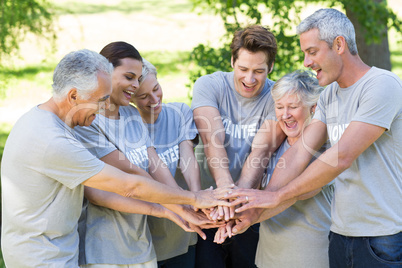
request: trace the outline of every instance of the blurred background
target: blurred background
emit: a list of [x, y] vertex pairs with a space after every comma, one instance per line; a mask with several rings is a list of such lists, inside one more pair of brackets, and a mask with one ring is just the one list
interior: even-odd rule
[[[181, 101], [190, 105], [192, 85], [197, 77], [218, 70], [230, 70], [230, 56], [229, 45], [234, 31], [240, 27], [255, 23], [261, 24], [270, 28], [278, 39], [278, 55], [273, 73], [269, 77], [274, 80], [289, 72], [302, 67], [303, 56], [298, 45], [298, 38], [295, 34], [295, 26], [303, 19], [321, 7], [334, 7], [346, 13], [356, 27], [359, 54], [367, 64], [391, 70], [402, 78], [402, 0], [329, 0], [325, 1], [311, 0], [305, 1], [283, 0], [168, 0], [118, 0], [114, 1], [104, 0], [1, 0], [0, 6], [0, 161], [6, 139], [15, 121], [24, 113], [36, 105], [47, 100], [51, 95], [52, 73], [56, 65], [64, 55], [71, 51], [84, 48], [99, 51], [107, 44], [114, 41], [125, 41], [135, 46], [143, 56], [157, 67], [159, 80], [164, 92], [164, 102]], [[0, 258], [0, 268], [4, 266]]]

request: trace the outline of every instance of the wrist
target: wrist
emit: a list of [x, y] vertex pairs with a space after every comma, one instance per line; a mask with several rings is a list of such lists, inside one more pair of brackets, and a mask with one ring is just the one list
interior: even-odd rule
[[162, 206], [163, 205], [157, 204], [156, 203], [152, 205], [151, 209], [151, 213], [149, 215], [156, 217], [161, 218], [165, 217], [165, 212], [167, 209]]
[[227, 178], [229, 177], [224, 178], [226, 177], [222, 177], [218, 179], [216, 179], [216, 182], [217, 188], [228, 186], [232, 185], [234, 183], [231, 177]]

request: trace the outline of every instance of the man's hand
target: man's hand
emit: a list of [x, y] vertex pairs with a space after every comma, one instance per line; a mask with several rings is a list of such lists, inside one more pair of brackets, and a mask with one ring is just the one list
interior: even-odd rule
[[265, 210], [263, 209], [251, 209], [235, 215], [237, 215], [237, 217], [235, 221], [235, 225], [231, 227], [233, 228], [231, 230], [232, 232], [232, 236], [243, 233], [251, 226], [259, 222], [259, 220], [261, 213]]
[[273, 208], [277, 207], [280, 203], [279, 198], [277, 192], [271, 192], [266, 190], [248, 189], [235, 189], [228, 194], [225, 198], [232, 199], [236, 199], [231, 202], [231, 206], [236, 206], [241, 204], [243, 205], [234, 211], [237, 213], [243, 212], [249, 209], [254, 208]]

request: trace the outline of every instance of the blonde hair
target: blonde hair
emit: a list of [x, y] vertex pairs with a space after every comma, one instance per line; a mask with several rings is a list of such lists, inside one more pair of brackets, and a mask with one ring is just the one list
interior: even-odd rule
[[316, 104], [323, 89], [318, 83], [318, 81], [312, 72], [308, 71], [298, 70], [291, 73], [285, 75], [276, 82], [273, 87], [271, 91], [272, 96], [274, 101], [277, 101], [286, 95], [296, 94], [301, 102], [306, 106], [310, 107]]

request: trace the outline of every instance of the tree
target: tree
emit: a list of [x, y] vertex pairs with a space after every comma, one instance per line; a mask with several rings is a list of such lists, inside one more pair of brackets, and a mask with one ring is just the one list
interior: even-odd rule
[[50, 11], [52, 6], [47, 0], [0, 0], [0, 63], [6, 55], [10, 55], [18, 51], [20, 42], [24, 39], [25, 35], [29, 32], [39, 35], [48, 37], [49, 33], [52, 38], [56, 37], [52, 27], [53, 15]]
[[0, 0], [0, 100], [4, 95], [4, 91], [7, 85], [8, 77], [5, 73], [5, 64], [11, 55], [17, 54], [19, 50], [19, 44], [29, 32], [46, 38], [51, 45], [56, 38], [55, 31], [53, 27], [53, 20], [52, 5], [46, 0]]
[[302, 9], [308, 4], [319, 4], [323, 7], [336, 7], [345, 10], [347, 15], [355, 26], [357, 43], [360, 57], [368, 64], [391, 70], [390, 55], [388, 45], [388, 28], [394, 28], [400, 35], [402, 31], [401, 27], [402, 23], [392, 10], [387, 7], [386, 0], [329, 0], [325, 1], [319, 0], [306, 0], [302, 1], [288, 0], [192, 0], [195, 7], [202, 10], [211, 9], [222, 17], [227, 33], [222, 39], [223, 47], [217, 49], [201, 44], [194, 48], [191, 54], [191, 60], [195, 62], [196, 67], [190, 72], [190, 79], [192, 84], [200, 76], [218, 70], [226, 71], [231, 69], [229, 45], [231, 41], [230, 38], [235, 30], [250, 24], [263, 24], [263, 19], [269, 19], [268, 26], [277, 38], [278, 48], [278, 54], [275, 63], [274, 70], [270, 77], [275, 80], [287, 73], [302, 67], [303, 55], [299, 47], [299, 41], [294, 29], [301, 21], [300, 17]]

